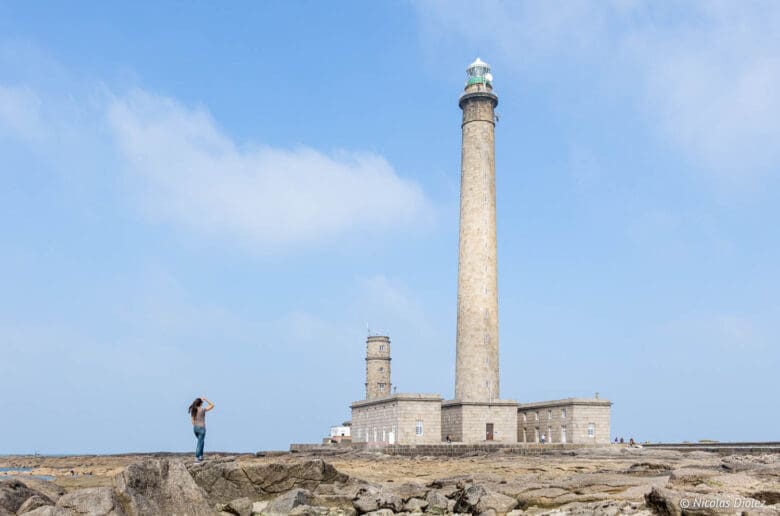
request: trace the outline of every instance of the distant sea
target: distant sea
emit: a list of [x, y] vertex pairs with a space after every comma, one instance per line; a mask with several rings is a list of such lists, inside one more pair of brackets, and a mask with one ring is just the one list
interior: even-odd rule
[[[2, 473], [11, 471], [24, 472], [31, 471], [33, 468], [13, 467], [0, 467], [0, 478], [12, 478], [16, 475], [3, 475]], [[43, 480], [52, 480], [55, 478], [53, 476], [43, 475], [26, 475], [22, 476], [15, 476], [19, 478], [30, 477], [35, 478]]]

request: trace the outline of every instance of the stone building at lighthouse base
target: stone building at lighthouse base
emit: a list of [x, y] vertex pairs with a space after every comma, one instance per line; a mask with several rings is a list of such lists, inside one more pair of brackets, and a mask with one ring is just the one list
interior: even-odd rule
[[[538, 443], [592, 445], [608, 444], [610, 440], [610, 423], [611, 401], [599, 398], [576, 398], [526, 403], [509, 400], [494, 400], [490, 402], [468, 402], [443, 399], [441, 395], [429, 393], [386, 393], [378, 388], [380, 384], [389, 386], [391, 379], [387, 372], [390, 359], [390, 339], [386, 336], [369, 336], [367, 343], [367, 358], [366, 399], [351, 403], [351, 441], [362, 446], [379, 448], [396, 445], [438, 445], [449, 441], [453, 443], [521, 445]], [[382, 365], [376, 365], [381, 352]]]
[[494, 400], [488, 403], [484, 402], [470, 402], [451, 400], [442, 403], [441, 413], [443, 441], [449, 434], [451, 441], [473, 443], [495, 441], [509, 444], [516, 442], [517, 430], [517, 402], [509, 400]]

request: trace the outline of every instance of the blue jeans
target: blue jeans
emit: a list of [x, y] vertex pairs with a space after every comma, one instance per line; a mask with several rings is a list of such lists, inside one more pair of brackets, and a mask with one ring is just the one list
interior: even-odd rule
[[193, 426], [194, 433], [197, 438], [197, 444], [196, 449], [195, 456], [197, 460], [201, 460], [203, 456], [203, 451], [206, 432], [205, 426], [198, 426]]

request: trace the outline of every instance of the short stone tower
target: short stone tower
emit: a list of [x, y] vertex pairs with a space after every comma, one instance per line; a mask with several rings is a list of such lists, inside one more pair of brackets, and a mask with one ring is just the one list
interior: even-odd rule
[[390, 345], [390, 338], [386, 336], [371, 335], [367, 337], [366, 348], [366, 400], [370, 400], [391, 395], [391, 368]]

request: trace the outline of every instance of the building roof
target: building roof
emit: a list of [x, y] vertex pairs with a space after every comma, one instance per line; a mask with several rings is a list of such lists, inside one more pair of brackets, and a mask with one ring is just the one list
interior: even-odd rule
[[523, 403], [518, 403], [518, 410], [536, 409], [559, 406], [574, 405], [607, 406], [611, 406], [612, 402], [608, 400], [599, 398], [567, 398], [564, 399], [544, 401]]
[[437, 402], [441, 403], [442, 398], [439, 394], [427, 393], [397, 393], [390, 395], [373, 399], [356, 401], [351, 404], [351, 408], [383, 404], [410, 401], [420, 401]]

